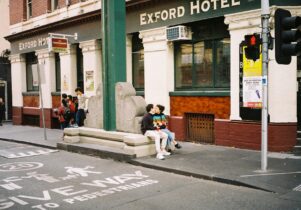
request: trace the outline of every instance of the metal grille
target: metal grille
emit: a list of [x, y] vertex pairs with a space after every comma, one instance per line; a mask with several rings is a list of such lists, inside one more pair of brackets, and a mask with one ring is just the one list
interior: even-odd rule
[[187, 125], [187, 137], [189, 141], [204, 143], [214, 143], [214, 115], [208, 114], [191, 113], [187, 113], [185, 114]]

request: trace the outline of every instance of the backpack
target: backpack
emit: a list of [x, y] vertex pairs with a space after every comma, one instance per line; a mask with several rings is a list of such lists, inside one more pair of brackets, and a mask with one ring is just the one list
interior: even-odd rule
[[66, 119], [64, 120], [69, 122], [71, 119], [71, 112], [69, 107], [65, 107], [64, 109], [63, 118]]

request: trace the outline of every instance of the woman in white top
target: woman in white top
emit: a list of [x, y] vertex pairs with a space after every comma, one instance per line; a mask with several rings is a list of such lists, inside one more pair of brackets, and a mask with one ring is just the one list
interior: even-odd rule
[[86, 118], [85, 113], [86, 109], [87, 111], [86, 104], [86, 100], [88, 99], [83, 93], [82, 89], [79, 87], [78, 86], [75, 90], [77, 96], [78, 102], [78, 109], [76, 115], [76, 123], [79, 127], [84, 125], [84, 119]]

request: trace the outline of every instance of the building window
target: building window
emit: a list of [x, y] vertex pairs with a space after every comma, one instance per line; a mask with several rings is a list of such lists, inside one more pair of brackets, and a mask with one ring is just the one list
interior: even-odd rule
[[27, 15], [27, 19], [31, 18], [32, 16], [32, 0], [26, 0]]
[[142, 41], [139, 37], [139, 33], [135, 33], [132, 37], [132, 59], [133, 81], [133, 85], [136, 90], [144, 90], [144, 50]]
[[83, 69], [84, 71], [83, 64], [83, 55], [82, 50], [79, 46], [79, 45], [78, 43], [76, 49], [77, 57], [77, 87], [83, 88], [81, 89], [84, 90], [84, 74]]
[[27, 53], [26, 56], [26, 76], [27, 92], [39, 91], [39, 86], [34, 86], [33, 82], [34, 83], [32, 70], [32, 66], [38, 63], [38, 61], [37, 57], [34, 52], [30, 53]]
[[51, 0], [51, 11], [53, 11], [57, 9], [58, 9], [58, 8], [59, 4], [58, 6], [59, 0]]
[[[228, 36], [227, 29], [222, 25], [220, 20], [216, 20], [205, 24], [197, 23], [195, 28], [193, 28], [194, 36], [191, 41], [187, 41], [175, 42], [175, 88], [179, 90], [183, 89], [192, 90], [212, 89], [219, 88], [230, 88], [230, 38], [222, 38]], [[222, 26], [215, 30], [212, 26], [216, 26], [220, 24]]]
[[56, 82], [56, 91], [59, 92], [61, 91], [61, 74], [60, 59], [59, 53], [55, 53], [55, 66]]

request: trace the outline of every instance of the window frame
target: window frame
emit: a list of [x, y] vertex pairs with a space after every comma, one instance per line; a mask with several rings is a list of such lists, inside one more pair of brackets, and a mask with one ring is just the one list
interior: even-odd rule
[[[34, 52], [32, 53], [30, 53], [26, 54], [26, 91], [29, 92], [35, 92], [39, 91], [39, 86], [33, 86], [33, 84], [30, 86], [33, 88], [29, 88], [29, 81], [33, 82], [31, 81], [33, 80], [32, 69], [32, 65], [37, 64], [38, 64], [38, 59]], [[31, 76], [31, 78], [28, 77]]]
[[[230, 39], [230, 37], [221, 37], [223, 38], [203, 39], [198, 39], [186, 41], [181, 41], [174, 43], [174, 75], [175, 73], [174, 81], [174, 85], [175, 91], [196, 91], [217, 90], [230, 90], [231, 84], [230, 77], [231, 75], [229, 74], [229, 85], [226, 87], [218, 87], [217, 82], [217, 76], [218, 67], [217, 58], [218, 42], [223, 40], [226, 39]], [[210, 86], [205, 86], [201, 87], [197, 85], [196, 72], [195, 55], [195, 45], [201, 42], [212, 42], [212, 81], [211, 79], [212, 85]], [[188, 44], [192, 45], [192, 66], [191, 68], [192, 82], [191, 86], [179, 87], [177, 85], [177, 76], [178, 78], [177, 69], [178, 65], [177, 64], [177, 54], [179, 49], [182, 44]], [[229, 64], [231, 63], [231, 57], [229, 57]], [[229, 65], [229, 73], [231, 66]]]
[[[144, 51], [144, 47], [142, 41], [139, 37], [139, 33], [136, 33], [132, 35], [132, 53], [131, 51], [132, 59], [132, 81], [133, 87], [134, 87], [136, 91], [144, 91], [145, 89], [145, 69], [144, 62], [145, 64], [144, 58], [145, 54]], [[139, 55], [143, 54], [143, 73], [144, 71], [143, 78], [143, 87], [136, 87], [137, 81], [135, 81], [135, 73], [137, 73], [135, 70], [135, 65], [134, 54]]]
[[59, 5], [59, 0], [51, 0], [51, 6], [50, 4], [51, 8], [51, 11], [54, 11], [58, 9]]
[[27, 19], [28, 19], [32, 18], [33, 14], [32, 7], [32, 0], [26, 0], [26, 15]]
[[61, 72], [60, 57], [59, 53], [54, 53], [55, 63], [55, 72], [56, 86], [56, 90], [57, 92], [61, 92]]

